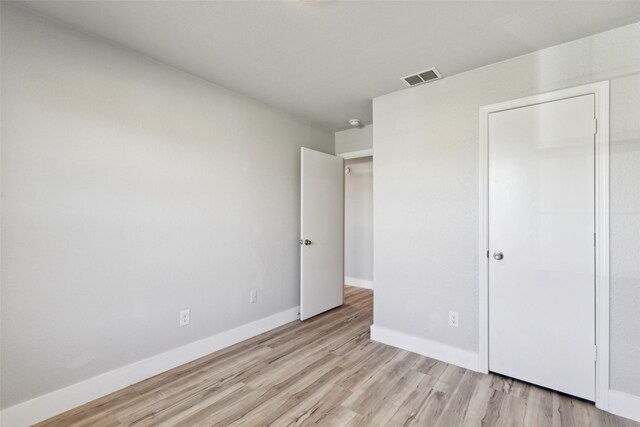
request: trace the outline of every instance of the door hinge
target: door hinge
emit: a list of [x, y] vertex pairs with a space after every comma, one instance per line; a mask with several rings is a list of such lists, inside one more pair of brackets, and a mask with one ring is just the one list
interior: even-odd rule
[[596, 233], [594, 233], [594, 247], [595, 247], [597, 246]]
[[593, 360], [596, 361], [598, 360], [598, 348], [595, 344], [593, 347]]
[[593, 123], [593, 133], [594, 135], [597, 134], [597, 128], [598, 130], [597, 123], [597, 119], [594, 118]]
[[487, 250], [486, 255], [487, 258], [489, 258], [489, 250]]

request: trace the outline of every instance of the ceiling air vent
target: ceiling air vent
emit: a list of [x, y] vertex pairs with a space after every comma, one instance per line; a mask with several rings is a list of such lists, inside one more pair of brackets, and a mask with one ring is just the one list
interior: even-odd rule
[[434, 80], [441, 78], [441, 75], [435, 67], [419, 72], [418, 73], [403, 77], [400, 79], [409, 87], [410, 87], [425, 83]]

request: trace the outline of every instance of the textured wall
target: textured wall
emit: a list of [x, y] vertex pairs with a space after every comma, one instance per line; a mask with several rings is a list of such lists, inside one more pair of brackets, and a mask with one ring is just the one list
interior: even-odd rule
[[[104, 372], [298, 305], [299, 301], [299, 175], [301, 146], [332, 153], [334, 133], [324, 132], [269, 107], [133, 53], [62, 28], [2, 4], [2, 316], [2, 405], [6, 407]], [[191, 308], [191, 326], [178, 327], [178, 311]], [[258, 304], [249, 305], [249, 290], [258, 289]]]
[[371, 149], [373, 145], [373, 125], [367, 125], [360, 128], [354, 128], [337, 132], [335, 134], [335, 153], [338, 154], [349, 152]]

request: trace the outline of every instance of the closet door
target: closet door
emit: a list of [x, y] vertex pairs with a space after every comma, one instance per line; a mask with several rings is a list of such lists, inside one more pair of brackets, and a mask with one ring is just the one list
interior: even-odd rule
[[594, 95], [585, 95], [489, 114], [489, 367], [492, 371], [593, 401], [595, 397], [595, 315], [594, 178], [595, 142]]

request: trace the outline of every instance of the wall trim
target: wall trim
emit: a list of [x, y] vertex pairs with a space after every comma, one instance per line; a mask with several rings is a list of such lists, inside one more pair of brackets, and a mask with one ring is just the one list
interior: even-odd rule
[[597, 348], [595, 399], [596, 406], [605, 411], [609, 410], [609, 312], [609, 80], [556, 91], [482, 107], [479, 116], [480, 131], [479, 164], [479, 302], [479, 354], [477, 371], [489, 373], [489, 363], [488, 288], [489, 284], [487, 255], [489, 234], [488, 226], [488, 117], [490, 113], [589, 94], [595, 94], [595, 114], [597, 121], [597, 132], [595, 136], [595, 230], [596, 234], [595, 287], [596, 302], [595, 313], [595, 344]]
[[471, 370], [478, 371], [478, 354], [472, 351], [429, 340], [383, 327], [373, 324], [370, 329], [372, 340], [406, 350], [450, 364]]
[[46, 419], [166, 371], [240, 342], [258, 335], [298, 319], [299, 306], [283, 311], [211, 336], [102, 374], [5, 409], [1, 411], [0, 424], [4, 427], [19, 427], [28, 426]]
[[609, 412], [632, 420], [640, 422], [640, 396], [637, 396], [616, 390], [609, 390]]
[[344, 280], [345, 285], [353, 286], [368, 289], [372, 289], [373, 291], [373, 286], [374, 282], [370, 280], [368, 280], [357, 278], [346, 276], [345, 275]]
[[373, 156], [373, 148], [369, 149], [355, 151], [342, 153], [339, 153], [335, 154], [339, 157], [341, 157], [344, 159], [350, 159], [366, 157]]

